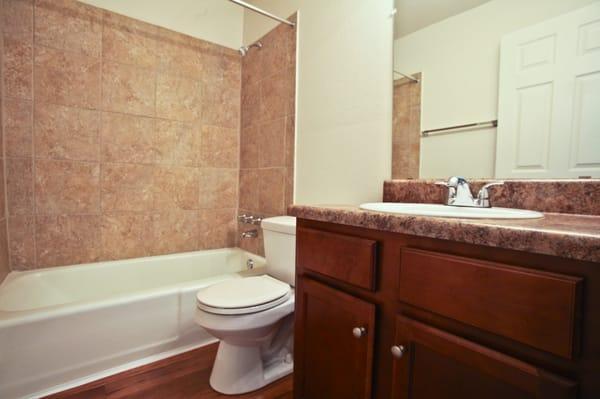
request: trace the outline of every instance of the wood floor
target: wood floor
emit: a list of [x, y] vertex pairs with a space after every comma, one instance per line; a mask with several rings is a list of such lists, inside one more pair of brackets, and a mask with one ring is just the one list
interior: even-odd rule
[[280, 380], [261, 390], [244, 395], [234, 396], [222, 395], [209, 388], [209, 378], [211, 369], [218, 345], [214, 344], [144, 366], [117, 374], [106, 378], [47, 397], [47, 399], [116, 399], [120, 398], [135, 399], [198, 399], [233, 398], [246, 399], [292, 399], [292, 376]]

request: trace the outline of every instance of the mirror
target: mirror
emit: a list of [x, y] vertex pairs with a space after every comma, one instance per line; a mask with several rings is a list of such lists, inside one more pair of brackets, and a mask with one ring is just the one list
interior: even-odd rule
[[395, 0], [393, 119], [392, 178], [446, 178], [453, 175], [475, 178], [573, 178], [600, 177], [600, 2], [588, 0]]

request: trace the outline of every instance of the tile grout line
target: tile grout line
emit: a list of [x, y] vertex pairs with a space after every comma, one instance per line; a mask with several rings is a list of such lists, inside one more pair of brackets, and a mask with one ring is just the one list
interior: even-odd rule
[[32, 161], [32, 187], [33, 215], [32, 219], [33, 237], [33, 257], [34, 261], [33, 270], [38, 268], [37, 237], [37, 214], [36, 191], [36, 169], [35, 146], [34, 132], [36, 99], [35, 92], [35, 50], [36, 42], [35, 38], [36, 20], [36, 12], [37, 6], [35, 1], [32, 1], [32, 35], [31, 39], [32, 47], [32, 59], [31, 61], [32, 65], [31, 78], [32, 82], [31, 95], [32, 99], [31, 106], [31, 136], [32, 140], [31, 147], [32, 155], [31, 153]]
[[[1, 55], [0, 62], [3, 62], [0, 66], [0, 100], [1, 104], [0, 111], [0, 120], [2, 124], [0, 128], [2, 135], [2, 159], [4, 195], [5, 226], [7, 251], [7, 265], [9, 272], [13, 270], [11, 259], [10, 236], [8, 227], [9, 219], [7, 195], [7, 179], [6, 156], [6, 143], [4, 127], [5, 123], [5, 115], [4, 110], [5, 106], [4, 77], [5, 72], [4, 69], [4, 60], [5, 56], [4, 51], [4, 33], [3, 30], [0, 34], [0, 49]], [[3, 22], [4, 18], [4, 0], [0, 0], [0, 22]]]

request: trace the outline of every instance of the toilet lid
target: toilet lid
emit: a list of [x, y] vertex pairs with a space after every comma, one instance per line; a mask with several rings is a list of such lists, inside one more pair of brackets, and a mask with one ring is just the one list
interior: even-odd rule
[[291, 294], [291, 289], [289, 285], [267, 275], [262, 276], [248, 277], [228, 280], [218, 283], [212, 285], [199, 291], [196, 296], [198, 307], [201, 309], [211, 313], [222, 314], [243, 314], [252, 313], [268, 309], [276, 306], [288, 300]]

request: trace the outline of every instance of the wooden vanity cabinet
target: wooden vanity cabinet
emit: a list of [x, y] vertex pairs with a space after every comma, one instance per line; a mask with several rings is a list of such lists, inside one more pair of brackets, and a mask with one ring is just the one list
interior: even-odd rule
[[294, 398], [299, 399], [431, 399], [469, 398], [552, 399], [600, 398], [600, 264], [404, 235], [300, 219], [297, 224], [297, 262]]

